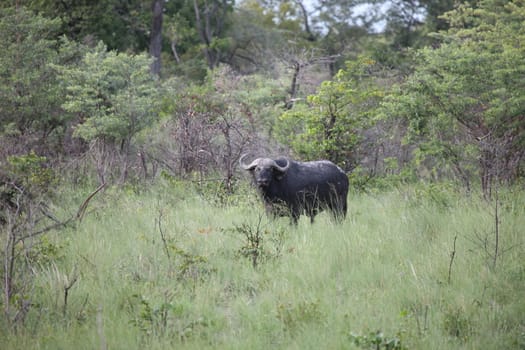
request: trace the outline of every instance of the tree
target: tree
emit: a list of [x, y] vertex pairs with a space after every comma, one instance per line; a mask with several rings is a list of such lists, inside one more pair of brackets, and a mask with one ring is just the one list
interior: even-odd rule
[[453, 9], [454, 5], [461, 3], [460, 1], [445, 0], [441, 1], [429, 0], [398, 0], [392, 1], [376, 0], [364, 1], [360, 11], [365, 18], [362, 22], [366, 24], [361, 26], [367, 29], [369, 33], [375, 32], [375, 34], [362, 36], [361, 43], [362, 49], [382, 64], [402, 70], [408, 74], [412, 68], [412, 63], [407, 49], [416, 49], [435, 44], [435, 39], [429, 33], [448, 29], [448, 22], [441, 18], [442, 14]]
[[349, 61], [346, 68], [339, 71], [332, 81], [326, 81], [321, 84], [317, 94], [308, 96], [307, 104], [299, 105], [281, 115], [278, 128], [281, 132], [281, 140], [289, 145], [301, 158], [314, 159], [324, 158], [333, 161], [348, 170], [353, 168], [360, 162], [356, 151], [362, 136], [362, 131], [372, 125], [374, 109], [378, 106], [382, 93], [371, 74], [377, 67], [374, 62], [363, 57], [354, 62]]
[[231, 0], [214, 0], [206, 1], [192, 0], [193, 2], [196, 29], [201, 42], [203, 52], [209, 68], [213, 70], [220, 62], [224, 60], [223, 56], [229, 45], [229, 39], [222, 37], [228, 25], [228, 16], [232, 9], [233, 3]]
[[59, 145], [61, 140], [52, 139], [53, 134], [62, 132], [68, 117], [67, 113], [63, 113], [59, 103], [63, 92], [50, 65], [59, 64], [63, 61], [60, 50], [67, 42], [57, 40], [55, 36], [61, 21], [48, 19], [34, 14], [23, 7], [0, 9], [0, 44], [3, 48], [0, 54], [0, 135], [3, 139], [3, 150], [10, 154], [27, 152], [34, 147], [42, 151], [46, 148]]
[[100, 182], [105, 183], [105, 168], [115, 155], [121, 156], [120, 182], [124, 181], [127, 175], [134, 137], [142, 130], [151, 125], [158, 115], [159, 91], [156, 85], [156, 79], [150, 72], [151, 59], [145, 54], [137, 55], [130, 55], [107, 50], [104, 44], [100, 43], [91, 52], [87, 53], [78, 66], [63, 68], [58, 67], [61, 79], [67, 84], [65, 100], [63, 107], [66, 111], [76, 114], [79, 119], [78, 125], [76, 125], [74, 135], [97, 146], [100, 153], [97, 162]]
[[[418, 142], [420, 159], [428, 161], [441, 161], [452, 168], [459, 177], [469, 185], [471, 165], [479, 170], [479, 177], [484, 193], [489, 195], [493, 178], [505, 179], [511, 181], [521, 176], [520, 168], [525, 154], [525, 85], [523, 78], [525, 71], [525, 48], [522, 44], [525, 40], [525, 2], [521, 0], [506, 3], [502, 6], [498, 0], [480, 2], [478, 7], [461, 6], [457, 9], [445, 15], [452, 28], [435, 36], [442, 44], [437, 48], [424, 48], [417, 52], [418, 63], [414, 73], [385, 104], [388, 115], [407, 117], [411, 139]], [[446, 169], [441, 166], [439, 171]]]
[[243, 1], [236, 8], [231, 17], [231, 25], [225, 34], [231, 39], [231, 49], [228, 64], [237, 71], [244, 73], [251, 73], [269, 71], [275, 71], [276, 67], [276, 58], [274, 53], [278, 47], [284, 47], [285, 38], [282, 32], [276, 26], [274, 13], [269, 11], [262, 6], [260, 2], [254, 1]]
[[60, 30], [61, 34], [76, 42], [95, 45], [98, 41], [102, 41], [112, 50], [140, 52], [148, 49], [152, 19], [151, 2], [140, 0], [101, 0], [97, 1], [85, 0], [39, 0], [37, 1], [28, 1], [26, 6], [32, 10], [42, 14], [46, 17], [60, 19], [61, 23]]

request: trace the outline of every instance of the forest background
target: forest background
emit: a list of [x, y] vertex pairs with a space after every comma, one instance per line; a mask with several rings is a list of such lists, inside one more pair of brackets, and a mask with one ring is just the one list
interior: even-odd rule
[[[69, 162], [68, 169], [89, 166], [78, 173], [101, 183], [134, 181], [153, 178], [162, 170], [179, 177], [219, 175], [230, 189], [239, 154], [256, 150], [258, 154], [289, 153], [300, 159], [328, 158], [359, 178], [369, 180], [391, 174], [404, 179], [454, 179], [469, 188], [475, 180], [488, 195], [494, 176], [511, 183], [522, 177], [524, 124], [523, 107], [523, 3], [491, 1], [457, 3], [444, 1], [370, 2], [341, 0], [304, 3], [300, 1], [244, 1], [236, 4], [229, 1], [155, 1], [99, 1], [95, 3], [39, 1], [4, 3], [2, 10], [1, 103], [2, 169], [6, 169], [9, 157], [44, 156], [50, 169]], [[3, 171], [3, 179], [16, 175]]]
[[[125, 195], [165, 180], [174, 187], [195, 186], [197, 193], [225, 205], [245, 190], [238, 166], [240, 155], [287, 155], [300, 160], [331, 159], [348, 173], [354, 193], [375, 193], [417, 184], [450, 187], [466, 196], [478, 195], [489, 204], [496, 232], [494, 266], [498, 257], [499, 193], [504, 190], [523, 192], [525, 132], [525, 1], [482, 0], [478, 1], [366, 1], [362, 0], [286, 1], [175, 0], [29, 1], [15, 0], [0, 3], [0, 190], [3, 332], [8, 335], [24, 325], [32, 310], [40, 308], [29, 288], [34, 284], [35, 266], [54, 255], [48, 235], [80, 223], [92, 199], [111, 188]], [[65, 191], [79, 209], [70, 217], [60, 218]], [[66, 305], [68, 292], [75, 282], [63, 287]]]

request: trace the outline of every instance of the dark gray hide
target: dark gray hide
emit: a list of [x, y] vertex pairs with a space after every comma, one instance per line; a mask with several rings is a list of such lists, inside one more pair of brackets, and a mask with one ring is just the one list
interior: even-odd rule
[[264, 201], [268, 213], [275, 216], [291, 216], [292, 222], [296, 224], [301, 214], [309, 216], [312, 223], [316, 214], [328, 208], [337, 220], [342, 220], [346, 216], [347, 208], [347, 196], [349, 185], [348, 178], [341, 168], [329, 161], [325, 160], [306, 162], [293, 161], [286, 158], [279, 158], [274, 160], [269, 158], [258, 158], [249, 164], [243, 163], [244, 155], [240, 160], [241, 167], [251, 172], [255, 183]]

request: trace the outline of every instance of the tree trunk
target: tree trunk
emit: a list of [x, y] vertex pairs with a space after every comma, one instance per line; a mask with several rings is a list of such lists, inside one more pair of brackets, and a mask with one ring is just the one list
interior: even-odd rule
[[210, 69], [214, 69], [214, 61], [212, 55], [210, 51], [210, 46], [209, 25], [209, 21], [206, 21], [206, 27], [202, 21], [201, 14], [197, 0], [193, 0], [194, 11], [195, 15], [197, 31], [198, 31], [201, 41], [203, 44], [203, 52], [206, 58], [206, 60]]
[[289, 110], [293, 108], [294, 103], [296, 99], [299, 87], [298, 79], [301, 72], [302, 64], [297, 61], [293, 63], [293, 73], [292, 80], [290, 88], [290, 96], [288, 100], [285, 104], [285, 109]]
[[160, 75], [161, 65], [162, 34], [163, 12], [164, 0], [153, 0], [152, 7], [152, 13], [153, 15], [150, 40], [150, 46], [149, 51], [151, 56], [155, 59], [151, 66], [151, 72], [158, 76]]
[[299, 7], [301, 10], [303, 17], [303, 19], [304, 29], [307, 36], [307, 40], [314, 42], [316, 39], [315, 35], [312, 32], [310, 28], [309, 19], [309, 15], [307, 10], [305, 6], [302, 1], [298, 0], [295, 0], [295, 2]]

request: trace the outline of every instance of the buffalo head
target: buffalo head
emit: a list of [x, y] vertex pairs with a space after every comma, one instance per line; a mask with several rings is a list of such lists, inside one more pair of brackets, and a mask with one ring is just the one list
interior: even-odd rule
[[271, 184], [274, 179], [280, 180], [286, 173], [286, 172], [290, 166], [290, 163], [288, 159], [279, 159], [285, 164], [279, 165], [276, 160], [268, 158], [258, 158], [254, 160], [249, 164], [244, 163], [243, 159], [247, 156], [245, 155], [241, 157], [240, 162], [241, 167], [244, 169], [252, 172], [257, 186], [261, 189], [267, 188]]

